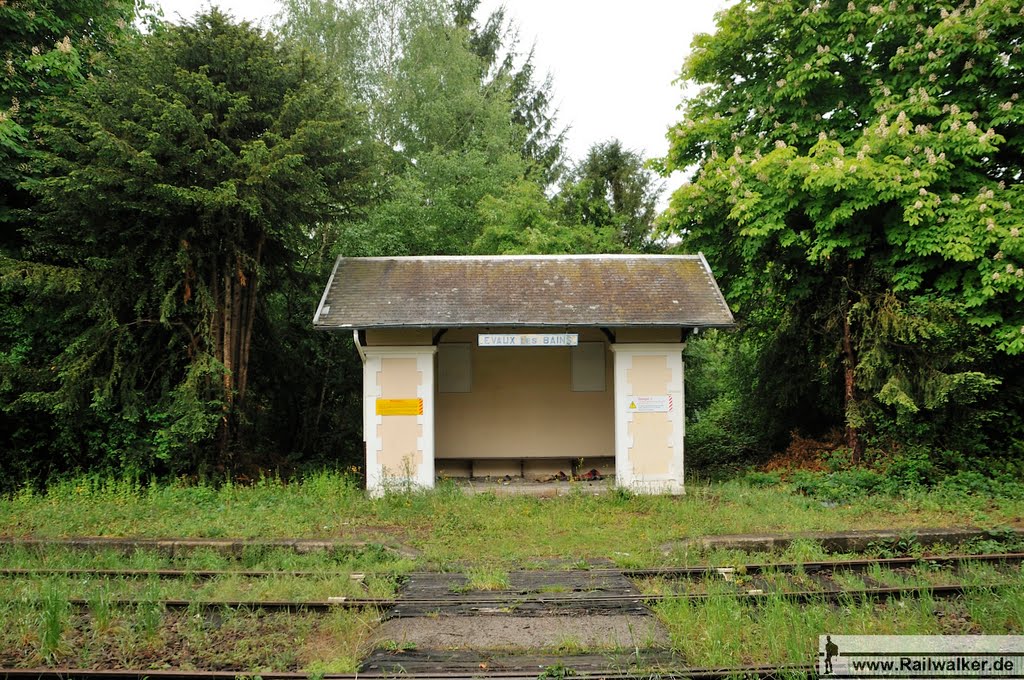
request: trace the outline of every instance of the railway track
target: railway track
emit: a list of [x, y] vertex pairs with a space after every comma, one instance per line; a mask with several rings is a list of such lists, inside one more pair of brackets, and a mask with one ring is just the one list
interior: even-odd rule
[[[630, 579], [659, 577], [664, 578], [691, 578], [731, 572], [754, 575], [767, 572], [792, 573], [797, 571], [814, 572], [866, 571], [871, 568], [902, 568], [924, 565], [947, 566], [970, 563], [1024, 563], [1024, 552], [1003, 553], [927, 555], [918, 557], [876, 558], [803, 562], [739, 564], [732, 566], [719, 566], [701, 565], [689, 567], [667, 567], [643, 569], [614, 569], [602, 568], [573, 571], [596, 575], [620, 575]], [[189, 578], [204, 579], [223, 577], [254, 578], [283, 577], [312, 578], [344, 577], [353, 574], [347, 571], [273, 570], [204, 570], [168, 569], [61, 568], [40, 568], [0, 568], [0, 577], [36, 576], [87, 576], [137, 578], [183, 579]], [[364, 576], [373, 576], [375, 572], [365, 572]], [[411, 577], [423, 572], [411, 572]]]
[[[962, 554], [907, 558], [889, 558], [788, 563], [762, 563], [723, 567], [700, 566], [676, 568], [542, 572], [549, 582], [559, 587], [560, 578], [566, 578], [572, 593], [545, 593], [539, 583], [529, 583], [518, 589], [491, 591], [458, 590], [457, 574], [411, 573], [406, 578], [447, 577], [426, 590], [434, 596], [417, 596], [411, 593], [396, 598], [332, 597], [316, 600], [198, 600], [193, 598], [141, 599], [125, 598], [108, 600], [110, 605], [125, 608], [156, 605], [171, 611], [229, 609], [292, 612], [320, 612], [338, 609], [378, 609], [388, 618], [421, 615], [425, 612], [452, 610], [469, 614], [498, 614], [536, 610], [551, 612], [602, 610], [684, 600], [699, 602], [726, 595], [755, 603], [778, 597], [799, 603], [819, 602], [880, 601], [927, 595], [943, 598], [1002, 588], [1006, 583], [950, 583], [886, 585], [865, 577], [864, 588], [841, 587], [830, 576], [846, 572], [863, 572], [873, 569], [909, 569], [920, 566], [957, 568], [972, 564], [1016, 565], [1024, 562], [1024, 553], [972, 555]], [[206, 579], [224, 577], [256, 579], [274, 577], [321, 578], [353, 576], [345, 572], [139, 569], [33, 568], [0, 568], [0, 576], [12, 577], [53, 576], [117, 578]], [[731, 583], [730, 590], [710, 592], [641, 593], [631, 588], [617, 592], [602, 579], [709, 579]], [[758, 577], [765, 575], [803, 575], [817, 587], [785, 587], [787, 583], [768, 583]], [[67, 601], [76, 608], [89, 608], [89, 599], [73, 597]], [[518, 576], [523, 578], [537, 572], [513, 572], [513, 580]]]
[[147, 569], [73, 568], [0, 568], [0, 577], [37, 576], [95, 576], [110, 578], [207, 579], [225, 577], [251, 578], [288, 577], [303, 578], [324, 578], [349, 576], [352, 572], [310, 571], [269, 570], [203, 570]]
[[[641, 605], [685, 600], [697, 603], [720, 597], [723, 593], [681, 593], [671, 594], [600, 595], [579, 597], [525, 596], [513, 595], [474, 597], [463, 597], [458, 599], [376, 598], [335, 598], [323, 600], [208, 600], [172, 599], [113, 599], [106, 601], [110, 606], [125, 608], [156, 606], [171, 611], [205, 611], [221, 609], [254, 610], [281, 612], [323, 612], [339, 609], [376, 609], [385, 613], [385, 618], [405, 616], [420, 616], [424, 612], [439, 612], [455, 606], [467, 614], [506, 614], [519, 611], [525, 607], [541, 608], [547, 613], [557, 613], [561, 610], [598, 610], [630, 605]], [[860, 589], [785, 591], [766, 591], [754, 588], [726, 594], [731, 597], [756, 603], [774, 598], [780, 598], [799, 603], [821, 602], [834, 603], [866, 601], [881, 601], [928, 595], [941, 598], [998, 590], [1007, 584], [957, 584], [939, 585], [887, 586]], [[67, 602], [74, 607], [87, 610], [92, 603], [86, 598], [68, 598]], [[402, 612], [403, 608], [415, 609], [410, 613]]]
[[[164, 680], [236, 680], [249, 677], [265, 680], [297, 680], [311, 677], [307, 672], [260, 672], [251, 674], [229, 671], [160, 670], [132, 669], [105, 670], [66, 668], [0, 668], [0, 677], [12, 680], [71, 680], [77, 678], [84, 680], [142, 680], [149, 678]], [[732, 680], [738, 678], [773, 680], [780, 679], [817, 678], [812, 665], [783, 665], [779, 666], [747, 666], [724, 668], [699, 668], [653, 669], [649, 671], [574, 671], [571, 676], [596, 680], [639, 680], [645, 678], [707, 680]], [[402, 680], [469, 680], [479, 678], [498, 678], [504, 680], [535, 680], [545, 672], [542, 668], [532, 672], [513, 670], [483, 670], [443, 672], [401, 673]], [[324, 680], [380, 680], [400, 677], [397, 673], [361, 672], [357, 674], [316, 674]]]
[[868, 558], [849, 560], [814, 561], [802, 562], [741, 564], [731, 567], [698, 566], [690, 567], [675, 567], [648, 569], [623, 569], [620, 573], [629, 578], [659, 577], [668, 578], [683, 578], [713, 574], [729, 568], [749, 574], [756, 574], [768, 571], [790, 573], [800, 570], [807, 572], [865, 571], [873, 567], [890, 568], [911, 567], [922, 564], [945, 566], [955, 565], [963, 563], [1017, 563], [1024, 562], [1024, 552], [1007, 553], [963, 554], [930, 555], [918, 557]]
[[[510, 572], [510, 588], [502, 591], [471, 590], [465, 575], [418, 572], [406, 575], [406, 588], [399, 597], [332, 597], [314, 600], [223, 600], [164, 599], [124, 597], [105, 601], [110, 608], [156, 607], [169, 612], [214, 612], [225, 609], [293, 613], [329, 612], [340, 609], [365, 610], [384, 619], [429, 616], [437, 614], [480, 616], [500, 615], [535, 616], [650, 612], [650, 605], [686, 601], [697, 604], [719, 597], [733, 597], [754, 605], [777, 598], [796, 603], [844, 603], [920, 597], [949, 598], [1021, 584], [1017, 566], [1024, 562], [1024, 553], [935, 555], [916, 558], [887, 558], [784, 563], [739, 564], [732, 567], [697, 566], [650, 569], [595, 569], [586, 571]], [[38, 567], [0, 569], [0, 578], [67, 577], [80, 582], [97, 579], [329, 578], [348, 578], [349, 571], [136, 569]], [[309, 676], [303, 672], [260, 672], [255, 675], [237, 671], [47, 668], [0, 668], [0, 678], [48, 680], [130, 680], [148, 678], [163, 680], [224, 680], [258, 676], [266, 680], [290, 680]], [[572, 676], [591, 679], [634, 680], [641, 678], [695, 678], [705, 680], [732, 678], [816, 678], [812, 665], [721, 667], [717, 668], [659, 667], [651, 672], [572, 669]], [[321, 677], [343, 680], [396, 678], [399, 674], [410, 680], [457, 680], [488, 677], [509, 680], [539, 678], [545, 668], [533, 667], [529, 670], [501, 668], [443, 669], [413, 666], [409, 672], [368, 670], [355, 674], [325, 674]], [[882, 571], [920, 576], [940, 571], [939, 581], [962, 581], [957, 570], [973, 565], [992, 565], [968, 582], [906, 583], [892, 586], [874, 580]], [[669, 592], [640, 592], [632, 579], [658, 579]], [[83, 598], [67, 600], [75, 609], [87, 614], [95, 602]], [[845, 587], [841, 574], [856, 573], [865, 587]], [[34, 606], [36, 601], [21, 596], [17, 602]], [[564, 587], [564, 592], [545, 592], [545, 587]], [[983, 582], [986, 575], [993, 579], [1007, 577], [1001, 582]], [[713, 582], [716, 587], [700, 590]]]

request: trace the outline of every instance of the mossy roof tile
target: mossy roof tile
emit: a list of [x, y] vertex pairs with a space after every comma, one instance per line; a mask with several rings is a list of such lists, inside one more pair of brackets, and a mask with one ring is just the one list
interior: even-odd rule
[[569, 255], [565, 256], [450, 256], [370, 258], [339, 257], [313, 320], [316, 329], [342, 329], [433, 327], [511, 327], [515, 326], [560, 327], [723, 327], [733, 325], [733, 318], [705, 259], [700, 255]]

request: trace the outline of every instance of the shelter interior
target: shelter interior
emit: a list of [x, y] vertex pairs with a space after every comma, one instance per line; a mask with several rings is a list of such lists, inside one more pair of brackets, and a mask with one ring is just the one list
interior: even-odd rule
[[[502, 478], [542, 481], [615, 478], [615, 380], [613, 342], [677, 345], [687, 332], [679, 328], [524, 328], [368, 329], [360, 335], [365, 347], [434, 346], [434, 473], [439, 478]], [[481, 346], [479, 335], [491, 332], [521, 334], [570, 333], [578, 337], [576, 346]]]

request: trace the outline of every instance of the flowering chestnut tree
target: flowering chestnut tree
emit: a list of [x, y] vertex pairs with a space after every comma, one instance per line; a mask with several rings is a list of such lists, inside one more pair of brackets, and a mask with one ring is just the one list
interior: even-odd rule
[[147, 23], [152, 18], [148, 5], [140, 0], [77, 0], [73, 2], [47, 2], [40, 0], [23, 0], [16, 2], [0, 2], [0, 144], [0, 252], [15, 250], [20, 244], [11, 225], [18, 221], [17, 213], [31, 203], [17, 186], [31, 171], [34, 126], [39, 122], [41, 104], [48, 98], [65, 96], [92, 74], [102, 71], [103, 57], [116, 48], [121, 40], [137, 32], [133, 22], [137, 19]]
[[729, 301], [749, 325], [798, 328], [820, 339], [791, 349], [794, 360], [821, 366], [841, 392], [849, 446], [858, 453], [873, 408], [908, 423], [947, 407], [973, 404], [998, 391], [1024, 351], [1024, 194], [1021, 182], [1024, 139], [1024, 53], [1024, 4], [1019, 0], [972, 0], [968, 2], [742, 0], [719, 14], [717, 32], [697, 37], [681, 79], [701, 89], [683, 105], [683, 120], [672, 129], [665, 170], [690, 169], [693, 179], [676, 192], [661, 223], [665, 233], [682, 237], [685, 250], [703, 250], [725, 285]]

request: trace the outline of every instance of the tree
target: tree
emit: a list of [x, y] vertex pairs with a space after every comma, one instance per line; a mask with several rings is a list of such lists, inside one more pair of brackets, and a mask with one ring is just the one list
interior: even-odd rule
[[31, 227], [25, 230], [30, 262], [9, 263], [7, 281], [21, 279], [38, 290], [61, 276], [75, 283], [63, 286], [79, 317], [89, 320], [82, 332], [48, 361], [58, 378], [56, 388], [34, 398], [50, 411], [84, 410], [104, 416], [106, 454], [128, 459], [125, 466], [152, 470], [154, 458], [168, 460], [190, 452], [197, 460], [174, 460], [180, 466], [201, 463], [215, 433], [218, 464], [229, 464], [246, 416], [253, 340], [264, 306], [265, 290], [278, 290], [318, 245], [318, 224], [356, 217], [364, 200], [373, 151], [359, 116], [317, 57], [286, 45], [246, 23], [236, 24], [215, 10], [181, 26], [161, 26], [118, 52], [101, 77], [92, 78], [48, 112], [52, 122], [40, 128], [47, 164], [28, 186], [38, 202]]
[[275, 18], [275, 27], [282, 37], [296, 45], [312, 49], [324, 57], [332, 71], [367, 109], [373, 122], [374, 131], [386, 144], [388, 114], [391, 107], [386, 95], [410, 37], [424, 23], [436, 22], [447, 15], [447, 4], [442, 0], [280, 0], [281, 11]]
[[[680, 237], [686, 250], [705, 250], [740, 316], [757, 323], [759, 310], [775, 309], [777, 314], [759, 321], [777, 329], [776, 338], [798, 338], [775, 369], [779, 382], [787, 382], [789, 369], [806, 374], [808, 365], [824, 367], [821, 383], [840, 388], [849, 448], [859, 453], [865, 431], [879, 427], [878, 412], [895, 422], [902, 412], [935, 442], [949, 441], [947, 434], [927, 425], [936, 409], [989, 409], [999, 386], [1013, 383], [1024, 348], [1024, 245], [1020, 157], [1024, 140], [1024, 105], [1018, 101], [1024, 70], [1021, 39], [1024, 18], [1018, 1], [998, 0], [960, 4], [940, 2], [766, 2], [745, 0], [719, 13], [717, 33], [697, 37], [682, 77], [703, 87], [685, 106], [683, 121], [670, 132], [671, 148], [663, 170], [693, 169], [695, 178], [676, 193], [662, 224], [666, 233]], [[1005, 391], [998, 395], [1004, 408], [1020, 397]]]
[[501, 197], [513, 188], [526, 172], [526, 165], [519, 153], [523, 130], [510, 123], [510, 105], [505, 91], [484, 86], [480, 80], [481, 62], [469, 48], [467, 31], [442, 21], [421, 24], [409, 38], [384, 98], [390, 103], [386, 136], [391, 150], [389, 175], [381, 200], [363, 224], [349, 231], [344, 252], [367, 255], [456, 254], [468, 252], [483, 227], [476, 205], [487, 196]]
[[[14, 482], [50, 469], [54, 451], [72, 451], [78, 443], [60, 434], [65, 417], [39, 413], [38, 404], [22, 394], [34, 394], [52, 383], [52, 372], [46, 367], [28, 374], [20, 369], [41, 354], [51, 356], [80, 329], [78, 321], [28, 295], [19, 286], [4, 286], [7, 258], [20, 258], [26, 245], [20, 229], [26, 222], [34, 199], [21, 186], [38, 162], [36, 153], [37, 127], [45, 120], [44, 105], [50, 98], [65, 97], [93, 74], [101, 72], [106, 57], [137, 32], [136, 23], [148, 20], [146, 5], [133, 1], [82, 1], [71, 3], [51, 3], [28, 0], [0, 4], [0, 126], [0, 366], [0, 429], [7, 433], [5, 460], [0, 461], [0, 476]], [[72, 276], [64, 282], [74, 284]]]
[[557, 111], [553, 109], [553, 80], [549, 73], [543, 80], [536, 80], [537, 70], [534, 47], [524, 54], [520, 53], [518, 28], [508, 20], [503, 6], [492, 11], [482, 23], [476, 19], [481, 0], [454, 0], [453, 11], [455, 25], [469, 30], [469, 47], [480, 58], [484, 71], [481, 78], [487, 85], [507, 88], [512, 106], [512, 122], [526, 131], [521, 151], [536, 179], [545, 187], [558, 182], [565, 169], [564, 146], [566, 129], [557, 124]]
[[523, 180], [500, 198], [488, 196], [479, 202], [478, 208], [483, 224], [482, 232], [473, 245], [473, 252], [480, 254], [574, 254], [621, 252], [621, 245], [618, 232], [611, 228], [559, 222], [560, 215], [536, 182]]
[[655, 173], [645, 168], [644, 161], [639, 153], [624, 148], [619, 139], [593, 144], [584, 159], [576, 164], [562, 185], [558, 198], [563, 220], [595, 230], [611, 229], [617, 236], [620, 250], [631, 252], [648, 252], [657, 248], [653, 238], [653, 226], [658, 198], [662, 190]]
[[[402, 125], [403, 103], [392, 99], [404, 91], [398, 81], [409, 76], [411, 49], [423, 56], [423, 46], [414, 46], [417, 36], [444, 26], [453, 34], [458, 33], [460, 46], [476, 57], [477, 88], [491, 98], [507, 100], [509, 121], [520, 131], [519, 151], [532, 177], [546, 186], [555, 182], [563, 170], [565, 129], [558, 126], [552, 104], [553, 83], [550, 76], [538, 81], [533, 51], [520, 53], [518, 32], [501, 7], [481, 21], [476, 19], [480, 0], [284, 0], [277, 22], [283, 35], [299, 44], [312, 45], [326, 56], [344, 82], [349, 83], [371, 113], [374, 130], [382, 142], [402, 153], [401, 140], [394, 127]], [[443, 45], [451, 36], [438, 37]], [[437, 68], [428, 61], [422, 68]]]

